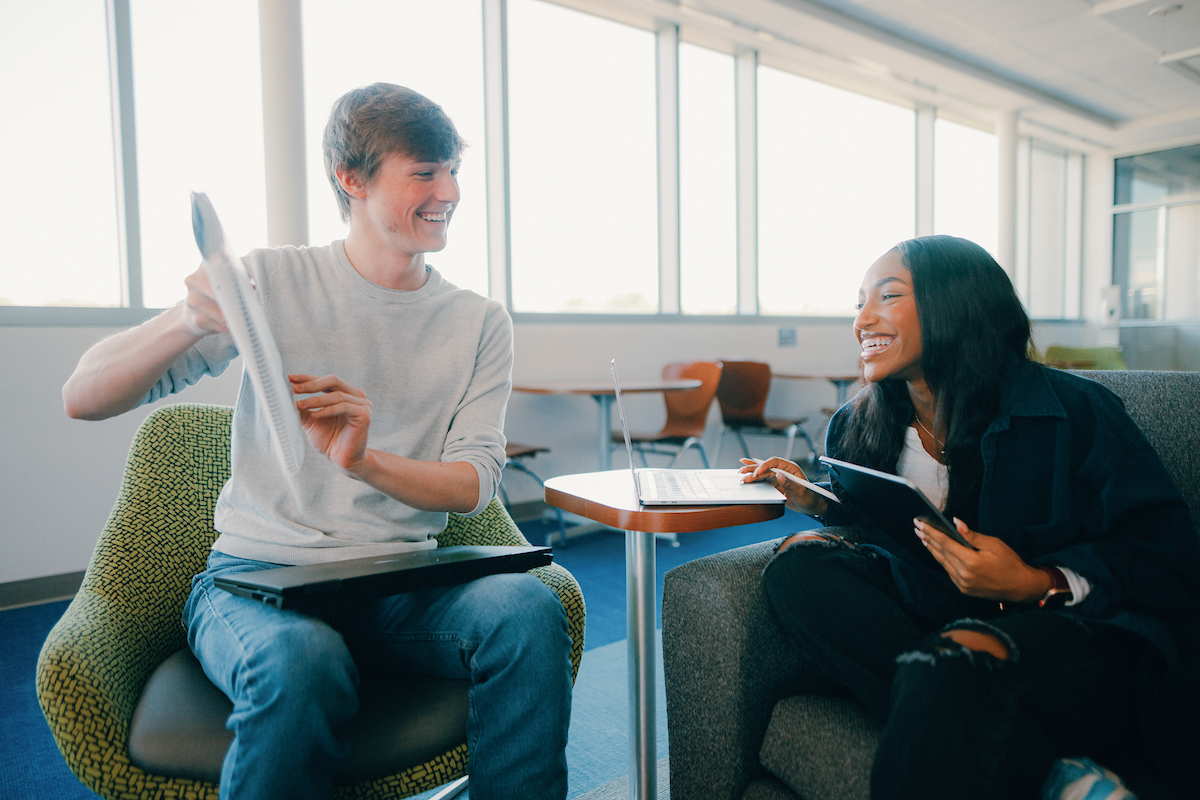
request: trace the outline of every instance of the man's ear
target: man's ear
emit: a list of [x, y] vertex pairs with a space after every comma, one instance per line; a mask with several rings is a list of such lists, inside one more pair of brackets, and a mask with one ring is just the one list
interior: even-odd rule
[[366, 187], [360, 179], [359, 173], [355, 170], [348, 169], [344, 164], [335, 168], [335, 175], [342, 189], [350, 196], [359, 199], [364, 199], [366, 196]]

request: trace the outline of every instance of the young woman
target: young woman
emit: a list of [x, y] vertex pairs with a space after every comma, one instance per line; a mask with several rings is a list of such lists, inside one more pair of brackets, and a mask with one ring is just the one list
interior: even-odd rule
[[748, 479], [771, 481], [786, 493], [790, 507], [820, 518], [827, 527], [786, 538], [763, 575], [768, 596], [786, 635], [885, 724], [872, 771], [871, 798], [1116, 798], [1132, 796], [1099, 763], [1114, 767], [1147, 753], [1161, 776], [1178, 788], [1200, 744], [1200, 695], [1192, 680], [1200, 663], [1200, 545], [1184, 499], [1120, 400], [1100, 384], [1029, 361], [1030, 322], [1004, 271], [983, 249], [965, 240], [936, 235], [903, 242], [870, 266], [862, 285], [855, 325], [866, 387], [833, 417], [827, 437], [827, 455], [908, 477], [944, 510], [973, 550], [917, 519], [911, 532], [925, 547], [911, 549], [855, 513], [849, 503], [836, 504], [771, 471], [803, 472], [782, 458], [744, 466]]

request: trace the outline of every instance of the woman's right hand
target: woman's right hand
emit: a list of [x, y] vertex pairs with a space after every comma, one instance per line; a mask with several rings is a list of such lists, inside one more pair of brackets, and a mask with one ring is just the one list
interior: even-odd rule
[[787, 507], [805, 514], [820, 516], [824, 514], [828, 507], [827, 500], [801, 484], [777, 475], [773, 470], [780, 470], [807, 480], [801, 468], [795, 463], [777, 457], [773, 457], [764, 461], [743, 458], [740, 472], [745, 475], [742, 482], [766, 482], [776, 487], [785, 495]]

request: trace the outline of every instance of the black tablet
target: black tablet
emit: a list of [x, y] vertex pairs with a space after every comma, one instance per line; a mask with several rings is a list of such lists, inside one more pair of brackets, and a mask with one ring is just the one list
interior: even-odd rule
[[974, 549], [957, 531], [955, 527], [927, 497], [910, 481], [903, 477], [823, 456], [819, 460], [825, 464], [832, 477], [858, 508], [886, 533], [902, 543], [908, 537], [915, 537], [912, 520], [923, 517], [930, 524], [940, 529], [961, 544]]

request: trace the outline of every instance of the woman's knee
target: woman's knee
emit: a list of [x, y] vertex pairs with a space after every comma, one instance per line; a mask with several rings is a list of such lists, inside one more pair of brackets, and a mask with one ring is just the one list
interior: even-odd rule
[[845, 554], [859, 550], [856, 546], [839, 536], [821, 531], [803, 531], [784, 539], [776, 555], [767, 565], [763, 573], [764, 584], [768, 595], [775, 601], [791, 598], [808, 602], [819, 602], [820, 598], [827, 595], [826, 588], [830, 582], [838, 582], [837, 574], [846, 566]]
[[841, 537], [815, 530], [798, 532], [786, 538], [781, 542], [777, 552], [782, 553], [795, 545], [806, 544], [815, 544], [830, 547], [835, 546], [844, 541]]
[[940, 635], [972, 651], [988, 653], [1000, 660], [1007, 660], [1009, 656], [1009, 650], [1006, 644], [994, 634], [986, 633], [976, 630], [959, 628], [942, 632]]

